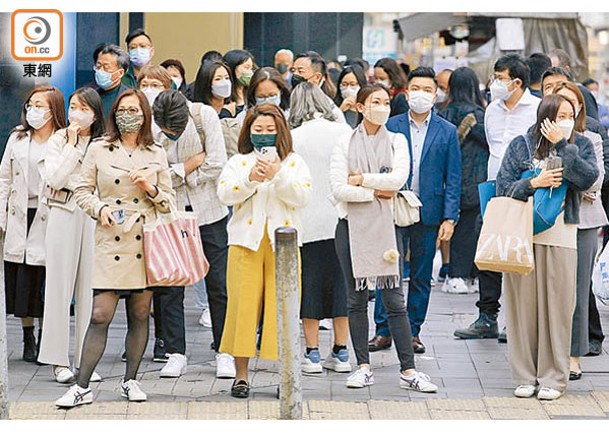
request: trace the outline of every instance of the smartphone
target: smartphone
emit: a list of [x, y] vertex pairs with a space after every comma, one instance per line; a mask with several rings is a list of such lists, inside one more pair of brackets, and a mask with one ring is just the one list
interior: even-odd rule
[[260, 158], [268, 162], [272, 162], [276, 160], [278, 156], [277, 150], [275, 146], [265, 146], [259, 150], [255, 150], [256, 155]]
[[561, 157], [559, 156], [550, 156], [547, 161], [546, 168], [546, 169], [550, 170], [562, 168], [563, 166], [563, 162]]
[[120, 225], [124, 223], [125, 217], [125, 210], [123, 209], [118, 209], [120, 210], [116, 210], [112, 211], [112, 215], [113, 215], [115, 219], [117, 224]]

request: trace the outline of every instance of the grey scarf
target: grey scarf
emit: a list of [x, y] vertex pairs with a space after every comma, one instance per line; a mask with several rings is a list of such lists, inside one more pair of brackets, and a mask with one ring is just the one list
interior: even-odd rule
[[[373, 290], [377, 288], [383, 289], [399, 287], [399, 271], [392, 203], [392, 199], [382, 199], [375, 197], [371, 202], [351, 202], [347, 204], [348, 209], [349, 233], [352, 265], [357, 291], [366, 289]], [[348, 167], [350, 175], [358, 173], [380, 173], [382, 168], [389, 171], [393, 168], [393, 153], [390, 136], [383, 125], [375, 136], [368, 136], [362, 122], [354, 132], [351, 138], [348, 151]]]

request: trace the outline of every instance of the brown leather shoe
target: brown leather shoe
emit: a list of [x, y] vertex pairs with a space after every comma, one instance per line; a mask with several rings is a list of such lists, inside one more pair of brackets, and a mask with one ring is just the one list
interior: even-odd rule
[[374, 352], [390, 348], [392, 344], [392, 338], [383, 336], [374, 336], [368, 343], [369, 348], [369, 352]]
[[413, 349], [415, 354], [421, 354], [425, 353], [426, 349], [425, 345], [423, 344], [419, 338], [420, 337], [413, 337], [412, 342]]

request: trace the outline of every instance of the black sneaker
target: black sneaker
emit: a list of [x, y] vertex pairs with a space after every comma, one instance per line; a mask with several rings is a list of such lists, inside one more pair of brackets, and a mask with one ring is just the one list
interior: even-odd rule
[[508, 339], [507, 338], [506, 327], [504, 327], [497, 337], [499, 343], [507, 343]]
[[458, 329], [454, 331], [454, 336], [463, 339], [473, 339], [494, 338], [498, 338], [499, 334], [497, 320], [497, 314], [480, 313], [479, 318], [465, 329]]
[[166, 352], [165, 344], [163, 339], [158, 337], [155, 341], [154, 349], [153, 354], [153, 362], [165, 363], [168, 362], [169, 358]]

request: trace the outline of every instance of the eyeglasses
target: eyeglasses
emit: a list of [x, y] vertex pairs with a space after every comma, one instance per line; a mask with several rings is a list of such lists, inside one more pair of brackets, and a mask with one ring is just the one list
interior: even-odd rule
[[37, 104], [33, 105], [29, 103], [26, 103], [24, 106], [25, 110], [28, 111], [34, 108], [37, 109], [50, 109], [50, 107], [48, 106], [44, 106]]
[[123, 68], [118, 68], [113, 71], [109, 71], [110, 66], [109, 65], [95, 64], [94, 63], [93, 68], [94, 71], [101, 70], [107, 73], [112, 74], [113, 74]]
[[509, 83], [513, 81], [513, 79], [508, 78], [508, 79], [497, 77], [493, 74], [492, 73], [489, 77], [489, 81], [492, 82], [496, 80], [504, 83]]
[[116, 109], [115, 114], [118, 115], [123, 115], [121, 114], [127, 113], [131, 115], [136, 115], [140, 113], [140, 109], [135, 107], [129, 107], [127, 108], [120, 108]]

